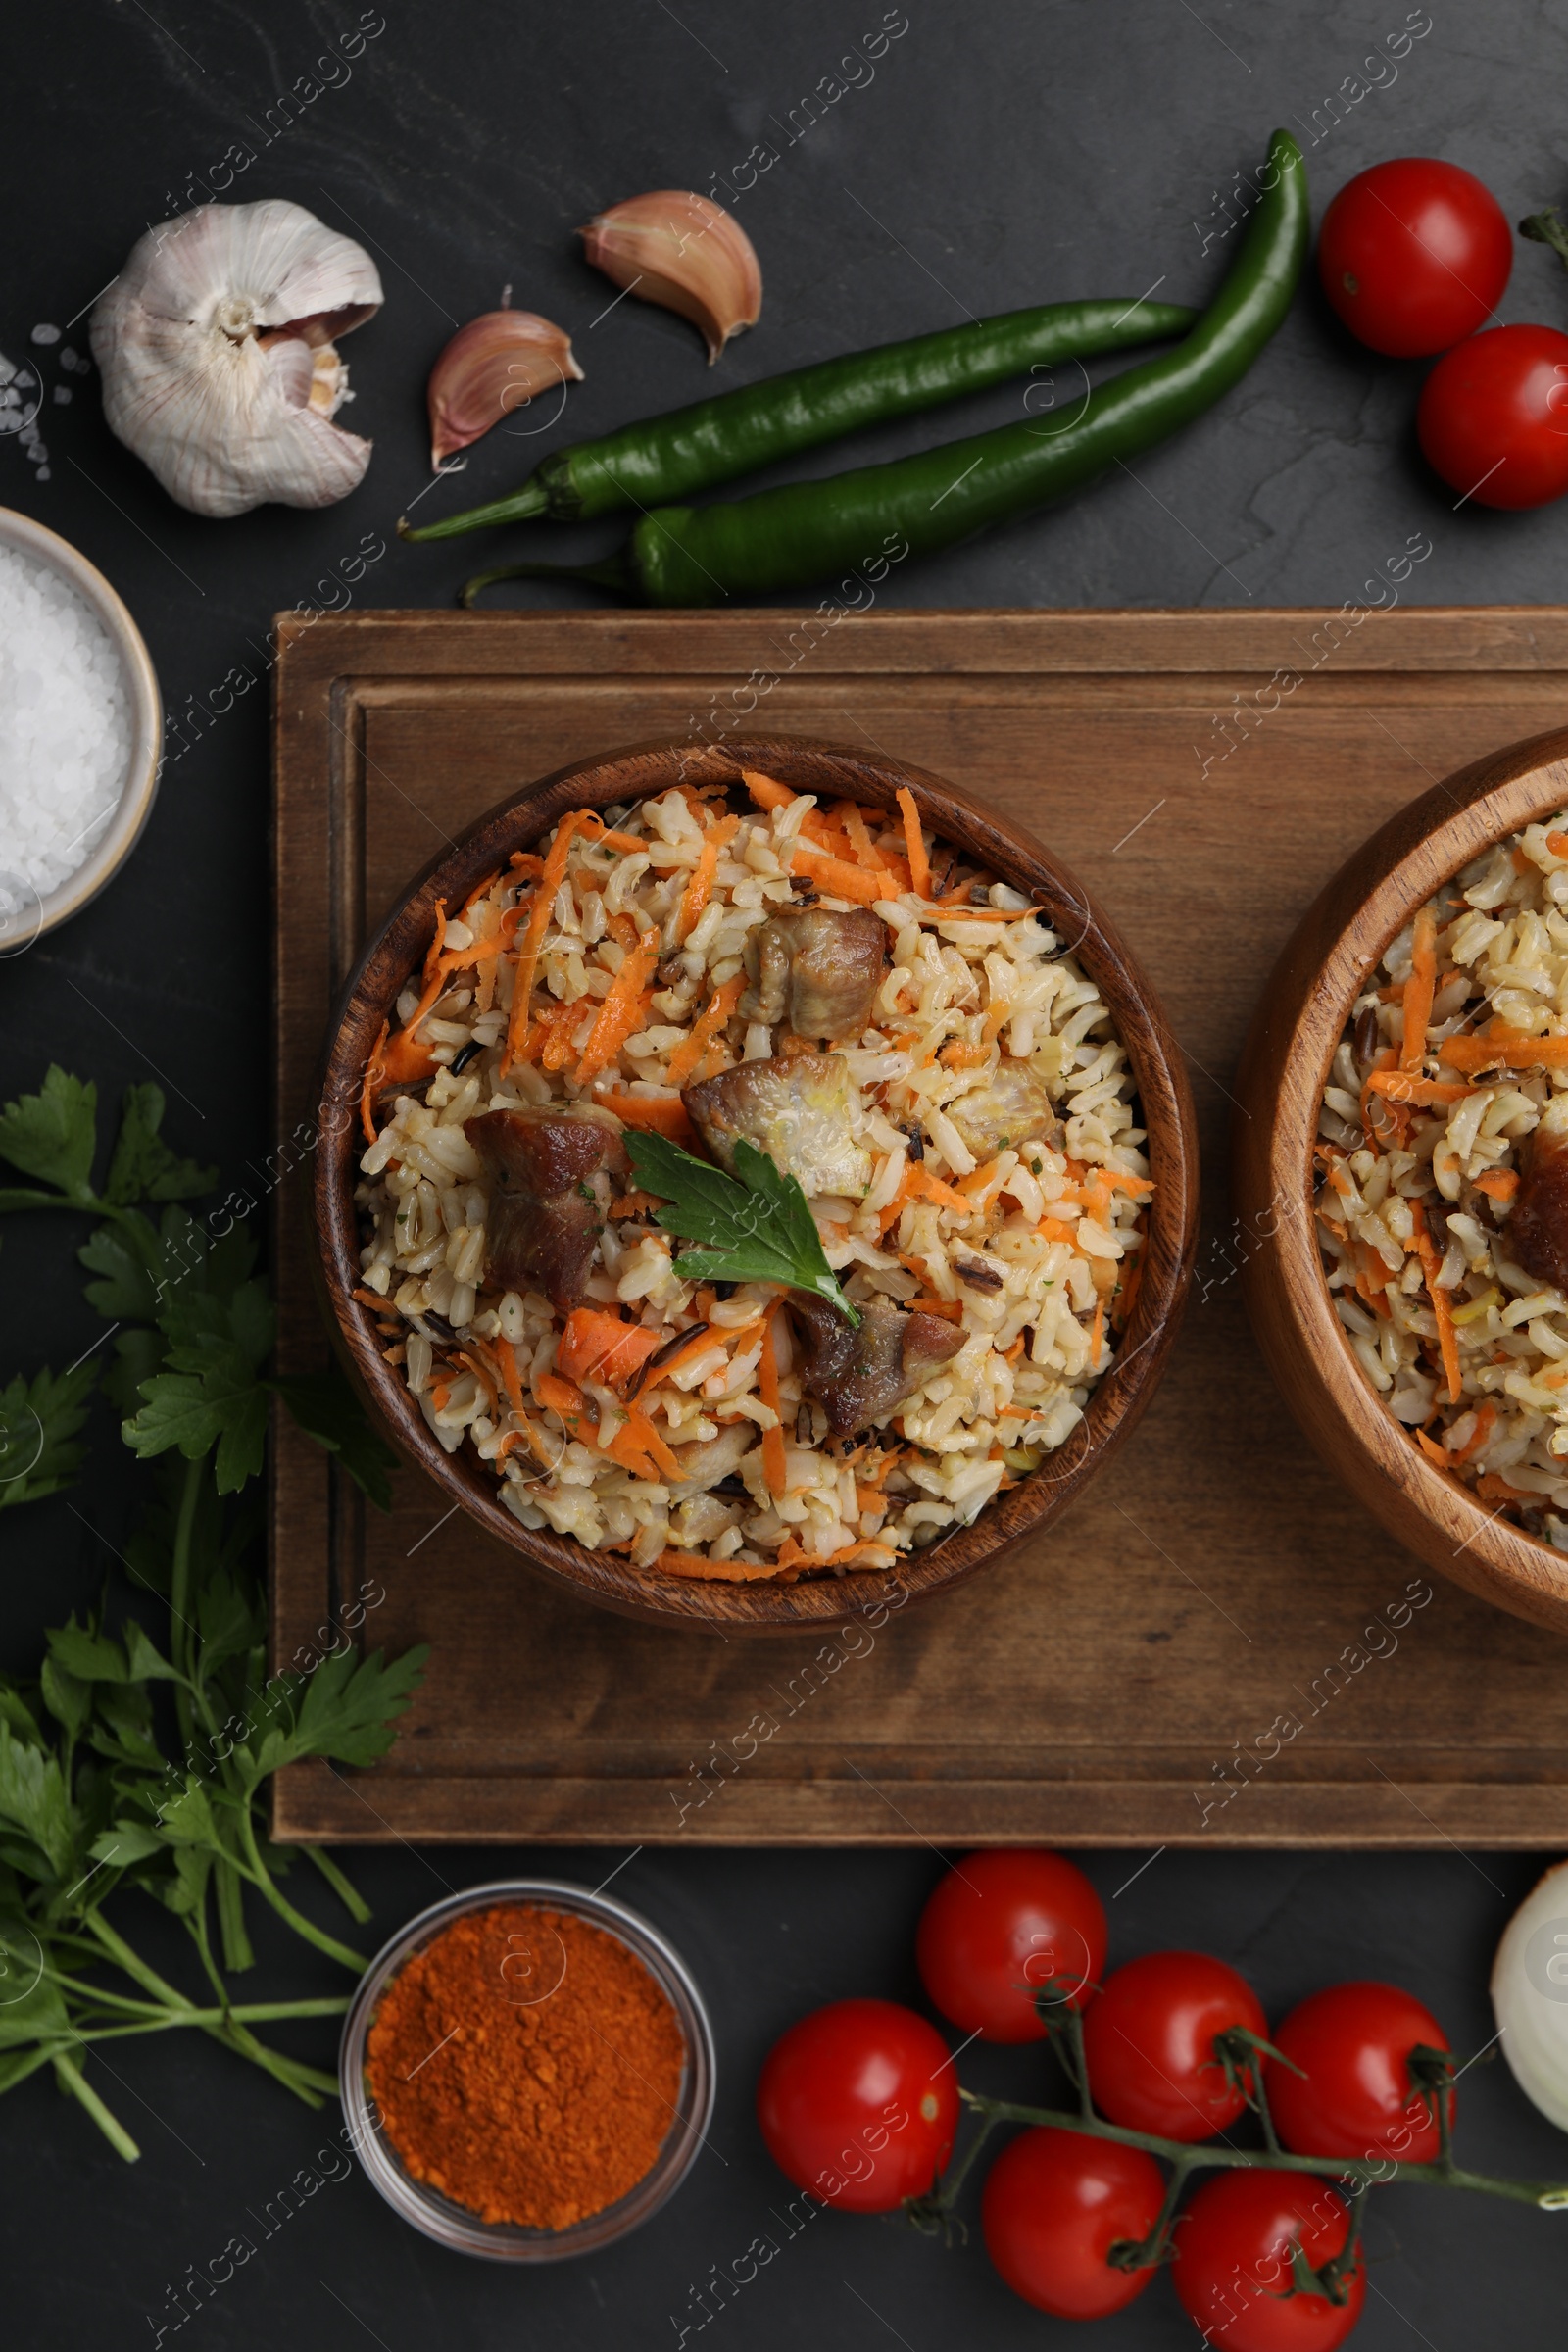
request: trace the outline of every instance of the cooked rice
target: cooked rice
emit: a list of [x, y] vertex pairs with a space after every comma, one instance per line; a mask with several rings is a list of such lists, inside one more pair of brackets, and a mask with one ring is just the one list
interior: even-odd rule
[[[708, 902], [680, 951], [680, 976], [653, 994], [645, 1024], [596, 1078], [579, 1085], [574, 1066], [635, 928], [657, 927], [668, 958], [706, 834], [725, 812], [724, 788], [679, 788], [604, 820], [647, 847], [611, 852], [586, 828], [573, 838], [535, 973], [528, 1055], [504, 1067], [516, 951], [454, 970], [417, 1024], [438, 1067], [426, 1085], [393, 1095], [367, 1076], [361, 1299], [378, 1311], [386, 1360], [400, 1364], [426, 1423], [449, 1453], [467, 1443], [497, 1472], [504, 1501], [522, 1523], [675, 1575], [743, 1580], [884, 1566], [966, 1522], [1067, 1439], [1112, 1359], [1136, 1286], [1150, 1184], [1126, 1054], [1097, 988], [1024, 897], [926, 836], [933, 900], [914, 895], [898, 812], [841, 803], [817, 815], [810, 795], [746, 812], [718, 860]], [[854, 1442], [827, 1442], [823, 1408], [803, 1396], [787, 1315], [774, 1317], [785, 1489], [769, 1491], [760, 1437], [778, 1422], [759, 1389], [763, 1319], [777, 1289], [748, 1282], [726, 1297], [682, 1280], [670, 1238], [602, 1171], [591, 1180], [605, 1218], [584, 1303], [622, 1308], [664, 1341], [706, 1320], [713, 1345], [661, 1383], [641, 1406], [667, 1446], [708, 1440], [744, 1421], [754, 1442], [737, 1469], [747, 1494], [677, 1492], [608, 1457], [627, 1408], [608, 1387], [582, 1382], [598, 1432], [540, 1401], [564, 1325], [543, 1295], [485, 1290], [486, 1187], [463, 1123], [481, 1111], [629, 1097], [675, 1102], [667, 1066], [717, 989], [740, 973], [747, 933], [800, 897], [790, 875], [812, 839], [854, 844], [861, 867], [891, 870], [901, 892], [877, 905], [891, 952], [872, 1029], [837, 1044], [851, 1065], [851, 1132], [872, 1160], [864, 1195], [811, 1200], [828, 1259], [853, 1298], [914, 1301], [962, 1325], [963, 1348], [886, 1420]], [[978, 1165], [947, 1112], [1009, 1063], [1045, 1079], [1064, 1126], [1061, 1151], [1028, 1143]], [[536, 856], [483, 884], [431, 951], [425, 995], [442, 972], [434, 957], [494, 937], [542, 870]], [[771, 1031], [734, 1016], [691, 1078], [773, 1053]], [[981, 1254], [1004, 1278], [997, 1290], [969, 1288], [955, 1267]], [[910, 1134], [923, 1135], [927, 1189], [911, 1196]], [[398, 1000], [398, 1022], [413, 1022], [422, 996], [416, 975]], [[823, 882], [817, 906], [849, 908]], [[960, 902], [935, 914], [936, 894]]]
[[[1527, 1272], [1509, 1256], [1509, 1214], [1546, 1109], [1568, 1091], [1568, 1058], [1528, 1066], [1529, 1040], [1568, 1038], [1568, 813], [1527, 827], [1475, 858], [1394, 941], [1356, 1002], [1335, 1055], [1319, 1120], [1317, 1224], [1335, 1308], [1366, 1381], [1425, 1453], [1528, 1531], [1568, 1550], [1568, 1303], [1562, 1291]], [[1398, 1103], [1367, 1084], [1377, 1070], [1396, 1095], [1403, 1047], [1416, 957], [1416, 921], [1435, 925], [1436, 982], [1424, 1052], [1407, 1076], [1460, 1091], [1452, 1101]], [[1434, 1298], [1442, 1296], [1457, 1359], [1458, 1395], [1451, 1394]], [[1486, 1068], [1486, 1048], [1505, 1031], [1512, 1066]], [[1444, 1047], [1463, 1038], [1457, 1064]]]

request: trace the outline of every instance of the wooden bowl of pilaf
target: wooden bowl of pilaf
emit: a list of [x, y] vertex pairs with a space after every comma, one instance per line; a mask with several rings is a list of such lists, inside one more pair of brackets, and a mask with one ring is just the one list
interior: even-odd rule
[[1568, 732], [1531, 739], [1462, 770], [1409, 805], [1356, 851], [1304, 917], [1266, 987], [1238, 1079], [1233, 1188], [1247, 1246], [1242, 1280], [1252, 1327], [1286, 1399], [1319, 1453], [1383, 1524], [1429, 1566], [1497, 1606], [1555, 1631], [1568, 1632], [1568, 1180], [1558, 1142], [1568, 1105]]
[[[803, 1631], [944, 1592], [1053, 1523], [1135, 1423], [1161, 1374], [1191, 1273], [1198, 1205], [1197, 1137], [1180, 1050], [1132, 956], [1078, 882], [1034, 836], [937, 775], [823, 742], [760, 738], [634, 746], [549, 775], [491, 811], [418, 876], [361, 960], [331, 1033], [322, 1087], [314, 1200], [323, 1301], [348, 1367], [402, 1451], [491, 1535], [577, 1594], [640, 1619], [758, 1633]], [[801, 1288], [801, 1272], [684, 1280], [669, 1190], [646, 1191], [646, 1133], [734, 1174], [752, 1146], [807, 1191], [830, 1289], [856, 1306], [858, 1328]], [[887, 941], [866, 963], [868, 914]]]

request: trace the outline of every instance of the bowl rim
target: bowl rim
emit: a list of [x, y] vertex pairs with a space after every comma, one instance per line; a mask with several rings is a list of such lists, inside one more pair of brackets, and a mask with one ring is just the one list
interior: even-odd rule
[[163, 719], [160, 688], [147, 647], [126, 606], [102, 572], [63, 536], [16, 510], [0, 506], [0, 542], [47, 565], [74, 588], [103, 626], [116, 648], [125, 684], [130, 721], [130, 746], [121, 797], [97, 845], [74, 870], [39, 901], [35, 911], [0, 921], [0, 954], [17, 954], [80, 911], [108, 885], [132, 851], [150, 816], [162, 772]]
[[[372, 2185], [399, 2216], [435, 2241], [457, 2251], [503, 2263], [551, 2262], [604, 2250], [634, 2230], [664, 2205], [684, 2180], [706, 2140], [716, 2095], [716, 2044], [707, 2004], [683, 1958], [659, 1928], [622, 1900], [561, 1879], [519, 1878], [492, 1881], [452, 1893], [418, 1913], [382, 1944], [358, 1984], [341, 2032], [338, 2067], [339, 2093], [353, 2149]], [[454, 1921], [475, 1912], [514, 1905], [569, 1911], [615, 1936], [640, 1958], [671, 2002], [686, 2040], [687, 2062], [676, 2119], [648, 2173], [616, 2202], [563, 2230], [529, 2230], [520, 2225], [489, 2224], [412, 2178], [394, 2152], [366, 2085], [366, 2054], [376, 2002], [407, 1961]]]
[[1568, 729], [1513, 743], [1450, 775], [1400, 808], [1354, 851], [1308, 908], [1278, 960], [1250, 1034], [1238, 1077], [1239, 1113], [1232, 1122], [1235, 1192], [1247, 1246], [1240, 1280], [1252, 1328], [1287, 1401], [1326, 1463], [1398, 1539], [1429, 1566], [1502, 1609], [1558, 1632], [1568, 1632], [1568, 1555], [1487, 1509], [1468, 1487], [1432, 1463], [1369, 1389], [1333, 1307], [1311, 1209], [1311, 1159], [1321, 1097], [1350, 1005], [1389, 945], [1423, 904], [1481, 852], [1568, 804]]
[[[640, 1619], [741, 1633], [783, 1634], [843, 1625], [872, 1605], [893, 1609], [954, 1586], [1056, 1517], [1135, 1424], [1158, 1382], [1188, 1289], [1197, 1243], [1199, 1165], [1195, 1116], [1181, 1049], [1146, 977], [1116, 931], [1063, 864], [1035, 836], [948, 780], [904, 761], [812, 738], [767, 734], [698, 747], [676, 738], [626, 746], [568, 765], [511, 794], [427, 863], [373, 935], [344, 989], [329, 1031], [318, 1103], [312, 1202], [318, 1246], [312, 1256], [329, 1330], [351, 1373], [398, 1446], [491, 1534], [577, 1595]], [[1130, 1059], [1156, 1176], [1141, 1283], [1119, 1357], [1096, 1388], [1082, 1421], [1049, 1460], [963, 1527], [889, 1571], [790, 1583], [679, 1580], [635, 1569], [619, 1554], [591, 1553], [570, 1539], [527, 1529], [506, 1508], [481, 1465], [440, 1448], [395, 1372], [383, 1363], [369, 1315], [351, 1297], [359, 1278], [359, 1231], [354, 1200], [361, 1075], [380, 1027], [432, 935], [436, 897], [461, 898], [514, 849], [530, 846], [568, 808], [639, 801], [679, 781], [737, 782], [747, 766], [796, 786], [894, 806], [897, 789], [907, 787], [937, 833], [967, 847], [1041, 902], [1101, 990]]]

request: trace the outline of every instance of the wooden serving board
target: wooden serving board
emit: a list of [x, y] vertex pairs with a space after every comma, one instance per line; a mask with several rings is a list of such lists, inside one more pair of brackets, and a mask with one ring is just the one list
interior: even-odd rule
[[[273, 1476], [273, 1643], [279, 1662], [320, 1649], [345, 1616], [368, 1645], [433, 1644], [429, 1674], [393, 1755], [368, 1774], [307, 1765], [278, 1776], [276, 1834], [293, 1838], [466, 1840], [1396, 1845], [1556, 1845], [1568, 1835], [1568, 1644], [1424, 1574], [1311, 1456], [1266, 1375], [1242, 1314], [1226, 1179], [1228, 1089], [1256, 996], [1302, 907], [1364, 834], [1436, 778], [1496, 747], [1568, 722], [1568, 609], [1391, 610], [1351, 623], [1307, 612], [870, 613], [808, 631], [790, 613], [377, 613], [280, 623], [276, 710], [277, 1135], [309, 1134], [314, 1077], [335, 997], [369, 932], [440, 845], [508, 795], [564, 763], [637, 741], [764, 727], [877, 748], [947, 775], [1037, 830], [1078, 873], [1144, 961], [1189, 1057], [1204, 1139], [1205, 1222], [1197, 1288], [1164, 1383], [1139, 1429], [1070, 1515], [1031, 1546], [932, 1604], [820, 1639], [746, 1640], [638, 1625], [562, 1596], [474, 1531], [413, 1470], [401, 1474], [392, 1517], [365, 1509], [309, 1443], [280, 1428]], [[276, 1196], [284, 1366], [322, 1362], [299, 1149]]]

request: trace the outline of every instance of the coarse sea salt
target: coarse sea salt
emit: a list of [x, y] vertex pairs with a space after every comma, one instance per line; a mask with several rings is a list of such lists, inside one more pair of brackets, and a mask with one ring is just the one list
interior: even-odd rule
[[111, 637], [80, 596], [52, 567], [0, 544], [0, 889], [13, 898], [19, 883], [44, 897], [62, 883], [89, 857], [121, 797], [130, 759], [130, 721], [123, 672]]

